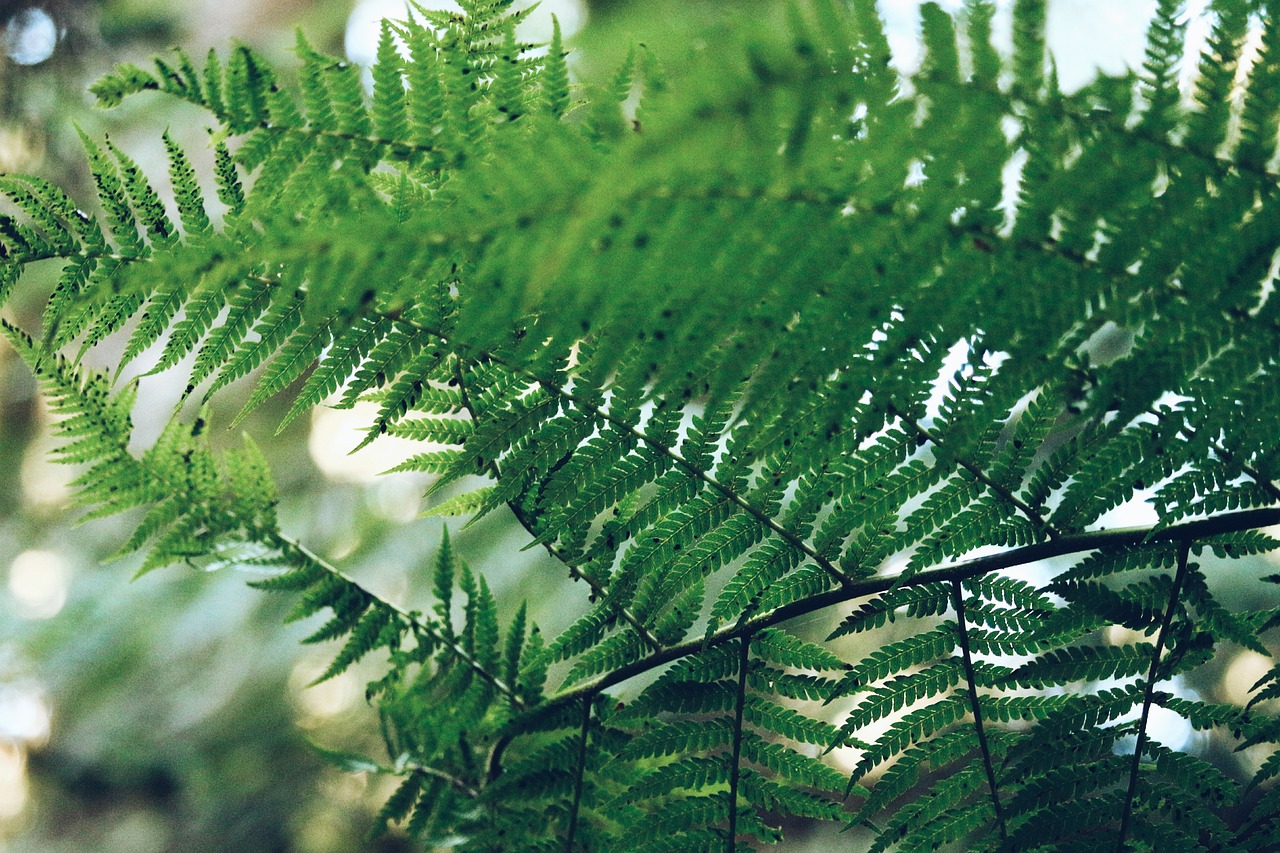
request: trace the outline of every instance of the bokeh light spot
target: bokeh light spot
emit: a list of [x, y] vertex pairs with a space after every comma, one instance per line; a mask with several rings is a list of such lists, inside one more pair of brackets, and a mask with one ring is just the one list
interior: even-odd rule
[[5, 25], [3, 40], [4, 51], [13, 62], [22, 65], [36, 65], [46, 60], [53, 54], [58, 38], [58, 28], [51, 16], [41, 8], [30, 8], [22, 11], [11, 17]]
[[367, 431], [376, 418], [379, 408], [377, 404], [362, 401], [350, 409], [335, 409], [320, 407], [313, 410], [311, 430], [308, 441], [308, 448], [313, 462], [325, 476], [334, 481], [367, 484], [376, 481], [381, 473], [397, 465], [412, 455], [432, 447], [424, 447], [423, 443], [385, 435], [355, 453], [350, 452], [366, 437]]
[[27, 682], [0, 685], [0, 740], [14, 741], [33, 747], [43, 746], [48, 741], [51, 727], [51, 709], [38, 684]]
[[28, 796], [26, 772], [26, 754], [24, 749], [17, 744], [0, 740], [0, 820], [9, 820], [18, 816], [26, 806]]
[[360, 697], [360, 686], [354, 674], [348, 671], [317, 684], [311, 683], [324, 672], [328, 665], [328, 660], [311, 659], [297, 662], [290, 676], [290, 686], [294, 690], [298, 706], [303, 715], [298, 724], [305, 728], [313, 728], [325, 719], [336, 716], [352, 708]]
[[1273, 663], [1271, 659], [1251, 650], [1243, 650], [1232, 659], [1221, 682], [1221, 687], [1228, 701], [1241, 706], [1247, 704], [1252, 697], [1253, 687], [1271, 670]]
[[9, 591], [15, 600], [20, 615], [30, 619], [48, 619], [60, 612], [66, 602], [71, 578], [71, 571], [60, 555], [54, 552], [41, 550], [28, 550], [18, 555], [10, 566], [8, 582]]

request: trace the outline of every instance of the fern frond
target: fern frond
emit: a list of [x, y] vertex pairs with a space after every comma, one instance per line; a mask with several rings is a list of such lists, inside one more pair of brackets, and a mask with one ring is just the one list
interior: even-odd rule
[[1031, 96], [1038, 94], [1045, 79], [1046, 46], [1044, 37], [1046, 6], [1044, 0], [1018, 0], [1015, 4], [1013, 13], [1014, 51], [1013, 67], [1015, 83]]
[[1182, 5], [1176, 0], [1162, 0], [1149, 27], [1147, 41], [1147, 52], [1143, 67], [1147, 76], [1144, 82], [1144, 93], [1148, 104], [1142, 120], [1142, 129], [1154, 136], [1166, 135], [1177, 123], [1176, 110], [1180, 100], [1178, 85], [1177, 64], [1182, 52], [1182, 43], [1185, 36], [1185, 23], [1182, 19]]
[[563, 45], [559, 20], [553, 15], [553, 34], [548, 49], [545, 68], [542, 74], [545, 108], [553, 117], [563, 116], [568, 110], [570, 105], [568, 71], [565, 59], [566, 53]]
[[[198, 63], [179, 51], [144, 68], [124, 64], [93, 87], [103, 105], [149, 90], [194, 104], [213, 116], [214, 192], [226, 211], [214, 216], [187, 155], [164, 133], [176, 219], [130, 156], [113, 143], [84, 142], [103, 215], [95, 220], [45, 181], [0, 178], [0, 297], [54, 268], [41, 345], [6, 323], [5, 334], [45, 385], [89, 516], [139, 509], [139, 524], [123, 550], [145, 549], [142, 572], [176, 561], [268, 572], [255, 586], [299, 593], [291, 618], [316, 619], [308, 641], [336, 643], [322, 681], [382, 652], [366, 695], [378, 710], [389, 760], [360, 765], [404, 778], [379, 817], [425, 843], [519, 850], [739, 850], [776, 840], [789, 817], [856, 823], [873, 834], [869, 849], [1089, 849], [1111, 842], [1143, 849], [1268, 848], [1276, 832], [1272, 758], [1256, 772], [1252, 791], [1150, 736], [1155, 707], [1244, 746], [1277, 742], [1274, 722], [1258, 709], [1280, 690], [1273, 670], [1255, 686], [1248, 709], [1176, 697], [1168, 682], [1218, 670], [1215, 655], [1234, 645], [1268, 656], [1277, 607], [1231, 608], [1190, 553], [1249, 559], [1274, 550], [1280, 499], [1275, 356], [1280, 303], [1269, 293], [1279, 234], [1274, 183], [1280, 26], [1272, 3], [1219, 0], [1190, 110], [1180, 103], [1179, 69], [1190, 64], [1179, 3], [1158, 2], [1141, 71], [1063, 92], [1045, 45], [1045, 0], [1015, 2], [1011, 58], [991, 47], [994, 3], [970, 0], [957, 20], [932, 3], [921, 9], [922, 69], [900, 78], [875, 1], [805, 0], [757, 26], [744, 18], [668, 74], [642, 45], [598, 83], [571, 81], [559, 21], [545, 56], [519, 40], [510, 0], [463, 0], [455, 12], [421, 9], [381, 29], [369, 93], [357, 69], [297, 38], [296, 85], [246, 45]], [[403, 611], [283, 536], [267, 465], [252, 443], [215, 455], [207, 417], [173, 419], [151, 448], [130, 454], [136, 382], [121, 387], [66, 360], [119, 337], [121, 366], [158, 349], [156, 368], [207, 399], [256, 372], [236, 424], [273, 398], [293, 393], [281, 430], [318, 405], [376, 401], [362, 446], [389, 435], [418, 444], [395, 470], [430, 472], [431, 514], [485, 515], [506, 506], [529, 539], [590, 592], [553, 638], [528, 627], [533, 610], [506, 608], [444, 537], [434, 563], [431, 615]], [[1103, 530], [1111, 513], [1144, 498], [1158, 518], [1141, 529]], [[1052, 582], [1012, 571], [1062, 558]], [[851, 774], [826, 761], [835, 748], [854, 757]], [[1256, 29], [1260, 54], [1247, 68], [1242, 55]], [[1144, 635], [1114, 645], [1115, 627]]]
[[[280, 392], [302, 375], [330, 342], [331, 332], [326, 324], [313, 325], [303, 324], [298, 326], [283, 344], [259, 379], [252, 394], [232, 423], [233, 428], [269, 398]], [[290, 305], [284, 317], [293, 320], [290, 310], [301, 305]], [[268, 352], [261, 357], [266, 357], [272, 353]]]
[[1280, 108], [1280, 100], [1275, 93], [1276, 85], [1280, 80], [1280, 27], [1274, 15], [1268, 15], [1264, 18], [1261, 44], [1257, 61], [1251, 72], [1241, 118], [1241, 137], [1235, 155], [1247, 167], [1262, 168], [1275, 151], [1277, 112]]

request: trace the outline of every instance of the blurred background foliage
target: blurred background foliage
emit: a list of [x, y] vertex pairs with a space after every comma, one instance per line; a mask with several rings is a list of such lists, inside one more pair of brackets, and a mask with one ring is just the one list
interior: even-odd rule
[[[0, 550], [0, 853], [235, 851], [243, 853], [322, 853], [411, 850], [403, 837], [362, 838], [393, 781], [332, 767], [311, 744], [384, 758], [376, 718], [363, 702], [363, 680], [378, 664], [306, 690], [333, 654], [330, 648], [298, 647], [307, 625], [280, 626], [290, 602], [253, 592], [236, 572], [159, 571], [131, 584], [129, 564], [108, 559], [138, 520], [127, 516], [74, 527], [65, 509], [72, 472], [48, 464], [48, 419], [29, 376], [10, 350], [0, 352]], [[164, 98], [136, 98], [111, 113], [89, 109], [86, 85], [119, 61], [139, 62], [178, 43], [197, 54], [239, 36], [288, 68], [294, 28], [302, 25], [314, 45], [363, 63], [371, 58], [378, 17], [404, 13], [404, 0], [0, 0], [0, 172], [36, 172], [90, 199], [75, 126], [98, 138], [108, 133], [161, 183], [164, 171], [160, 131], [166, 127], [198, 158], [207, 151], [201, 114]], [[399, 461], [401, 451], [391, 439], [348, 457], [368, 412], [325, 410], [270, 439], [282, 411], [263, 408], [248, 426], [278, 472], [284, 529], [370, 586], [413, 608], [428, 605], [426, 564], [440, 535], [439, 521], [418, 518], [424, 482], [410, 475], [374, 476]], [[586, 599], [540, 551], [520, 552], [528, 540], [517, 524], [494, 517], [454, 534], [459, 553], [485, 573], [500, 602], [512, 609], [526, 599], [544, 630], [555, 631], [581, 610]], [[1050, 30], [1064, 85], [1082, 82], [1100, 65], [1112, 74], [1136, 65], [1154, 0], [1076, 0], [1051, 6]], [[676, 52], [699, 47], [673, 34], [671, 10], [632, 0], [547, 0], [529, 23], [529, 39], [547, 37], [551, 12], [599, 57], [621, 51], [629, 40], [663, 41]], [[1239, 701], [1267, 663], [1245, 651], [1224, 658], [1206, 682], [1184, 688], [1223, 701]], [[160, 431], [180, 391], [163, 375], [146, 378], [136, 425], [148, 439]], [[916, 0], [881, 0], [903, 67], [914, 61]], [[828, 850], [831, 842], [795, 826], [789, 850]], [[679, 6], [685, 19], [729, 8], [708, 0]], [[1207, 741], [1225, 765], [1264, 760], [1263, 754], [1234, 757]], [[237, 405], [234, 392], [222, 400], [213, 422], [226, 423]], [[33, 301], [15, 319], [31, 329], [40, 307]], [[578, 65], [582, 76], [604, 71], [608, 59]], [[807, 626], [816, 639], [829, 628], [825, 617]], [[106, 365], [113, 356], [109, 346], [92, 357]], [[749, 7], [765, 0], [738, 0], [729, 7]]]
[[[48, 418], [30, 379], [10, 350], [0, 348], [0, 472], [9, 486], [0, 492], [0, 849], [6, 853], [217, 851], [284, 853], [410, 849], [401, 837], [363, 841], [386, 794], [381, 781], [328, 766], [309, 742], [383, 758], [376, 718], [363, 702], [363, 675], [352, 673], [309, 691], [303, 688], [327, 666], [332, 649], [298, 647], [307, 625], [281, 626], [291, 602], [247, 589], [244, 575], [171, 569], [132, 583], [130, 562], [107, 560], [139, 519], [125, 516], [75, 527], [65, 508], [72, 471], [48, 464]], [[63, 0], [42, 3], [0, 2], [0, 171], [36, 173], [65, 186], [80, 198], [92, 198], [75, 126], [98, 138], [108, 133], [159, 180], [166, 174], [159, 132], [167, 127], [197, 156], [207, 151], [203, 115], [163, 98], [140, 98], [111, 113], [90, 108], [86, 86], [118, 61], [141, 61], [178, 43], [197, 54], [239, 36], [287, 68], [296, 26], [327, 51], [340, 55], [356, 4], [348, 0], [192, 0], [176, 4], [157, 0]], [[325, 412], [271, 440], [279, 409], [249, 425], [277, 471], [287, 527], [321, 554], [339, 560], [362, 580], [412, 606], [425, 607], [428, 582], [420, 569], [441, 532], [437, 521], [417, 520], [422, 480], [373, 477], [399, 460], [391, 447], [346, 457], [365, 413]], [[512, 599], [557, 599], [551, 587], [567, 582], [535, 553], [509, 558], [525, 543], [501, 522], [458, 534], [459, 547]], [[134, 414], [139, 431], [152, 436], [162, 427], [180, 390], [161, 376], [144, 379], [147, 406]], [[34, 301], [15, 318], [30, 328], [38, 318]], [[109, 348], [93, 358], [104, 365], [114, 357]], [[365, 6], [360, 21], [378, 12]]]

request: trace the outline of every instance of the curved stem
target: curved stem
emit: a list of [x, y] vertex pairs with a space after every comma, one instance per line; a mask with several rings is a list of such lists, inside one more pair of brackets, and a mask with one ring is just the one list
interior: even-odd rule
[[960, 644], [976, 734], [988, 783], [994, 813], [1002, 842], [1008, 841], [1007, 827], [999, 795], [990, 748], [988, 742], [978, 694], [965, 609], [963, 582], [955, 579], [952, 583], [953, 606], [956, 610]]
[[726, 627], [706, 638], [698, 638], [665, 648], [661, 651], [620, 667], [595, 681], [552, 697], [539, 706], [533, 713], [541, 714], [599, 692], [662, 665], [834, 605], [900, 588], [972, 578], [1054, 557], [1112, 547], [1131, 547], [1158, 542], [1187, 541], [1280, 524], [1279, 507], [1235, 512], [1163, 528], [1141, 527], [1089, 532], [1067, 536], [934, 570], [921, 572], [906, 579], [896, 576], [872, 578], [788, 604], [750, 620]]
[[1163, 616], [1147, 676], [1137, 736], [1116, 846], [1117, 853], [1123, 853], [1132, 816], [1133, 804], [1140, 775], [1141, 762], [1147, 739], [1147, 732], [1150, 713], [1153, 704], [1160, 663], [1180, 598], [1181, 590], [1188, 572], [1188, 560], [1192, 539], [1188, 537], [1178, 541], [1177, 570], [1169, 595], [1169, 601]]
[[464, 781], [448, 773], [433, 767], [412, 763], [405, 767], [411, 771], [441, 780], [468, 797], [474, 799], [480, 797], [480, 792]]

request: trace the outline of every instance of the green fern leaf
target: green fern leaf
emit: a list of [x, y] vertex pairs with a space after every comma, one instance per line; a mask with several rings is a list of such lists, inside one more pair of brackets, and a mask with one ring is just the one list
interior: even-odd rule
[[542, 74], [545, 108], [552, 116], [559, 117], [564, 115], [570, 107], [569, 85], [567, 65], [565, 61], [566, 52], [563, 45], [559, 20], [553, 15], [553, 32], [546, 59], [546, 63]]
[[1073, 647], [1050, 652], [1016, 670], [1010, 678], [1022, 686], [1041, 686], [1045, 684], [1084, 680], [1098, 681], [1108, 678], [1120, 678], [1138, 674], [1148, 667], [1154, 649], [1149, 643], [1139, 643], [1132, 646], [1099, 646]]
[[439, 503], [423, 512], [422, 515], [427, 517], [436, 516], [454, 517], [461, 516], [473, 516], [482, 509], [491, 505], [490, 497], [495, 487], [488, 486], [455, 496]]
[[[310, 325], [302, 323], [291, 333], [269, 366], [263, 373], [248, 400], [230, 425], [234, 427], [269, 398], [276, 395], [301, 376], [330, 342], [331, 334], [327, 324]], [[301, 305], [291, 305], [284, 315], [287, 319], [295, 308], [300, 309]]]

